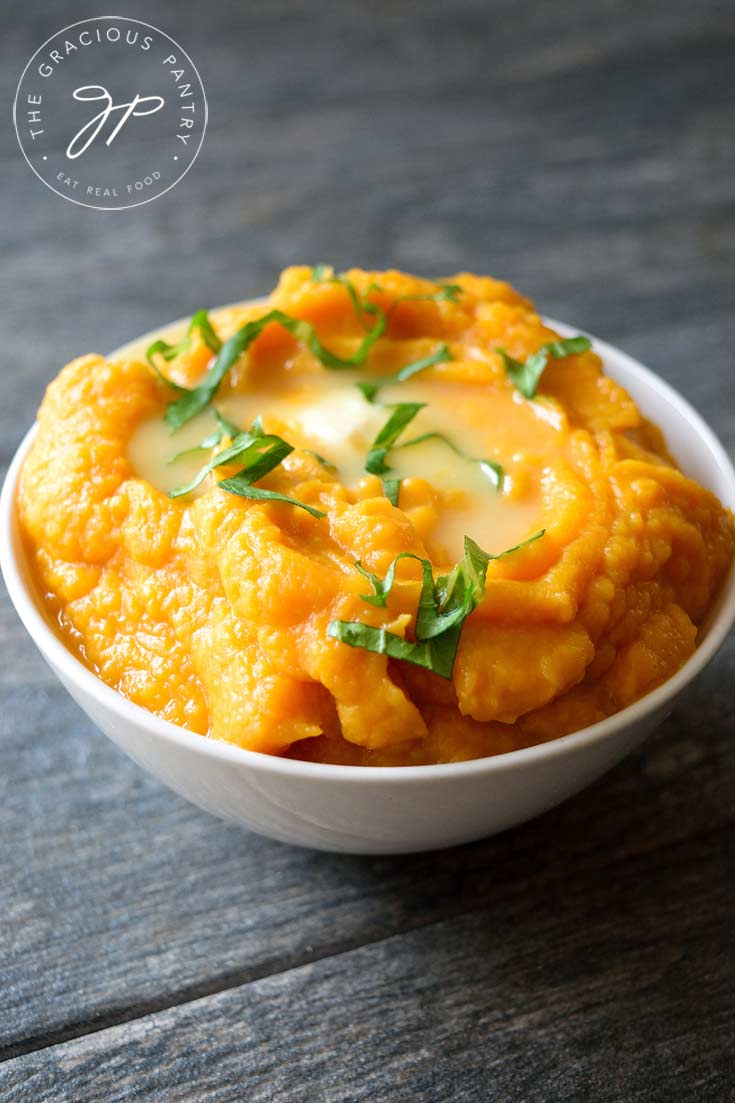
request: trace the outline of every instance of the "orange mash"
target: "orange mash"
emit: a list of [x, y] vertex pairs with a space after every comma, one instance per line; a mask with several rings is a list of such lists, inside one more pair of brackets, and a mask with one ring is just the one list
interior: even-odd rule
[[463, 273], [444, 285], [392, 271], [376, 273], [287, 268], [269, 300], [198, 315], [162, 343], [107, 360], [94, 354], [72, 361], [48, 388], [18, 490], [20, 517], [47, 609], [66, 643], [100, 678], [134, 702], [194, 733], [266, 753], [362, 765], [424, 764], [493, 755], [558, 737], [615, 713], [670, 677], [696, 648], [697, 632], [734, 553], [733, 519], [712, 494], [678, 471], [661, 437], [582, 339], [561, 340], [508, 284]]

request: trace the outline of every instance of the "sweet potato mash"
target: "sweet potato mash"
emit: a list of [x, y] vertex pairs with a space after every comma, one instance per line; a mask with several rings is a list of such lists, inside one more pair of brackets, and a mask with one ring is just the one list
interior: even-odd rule
[[507, 283], [465, 274], [439, 284], [393, 271], [336, 273], [323, 267], [286, 269], [268, 302], [197, 313], [188, 325], [134, 355], [108, 360], [94, 354], [74, 360], [48, 388], [19, 487], [20, 518], [48, 610], [68, 646], [103, 680], [133, 701], [195, 733], [271, 754], [365, 765], [437, 763], [496, 754], [561, 736], [616, 712], [671, 676], [696, 648], [697, 629], [733, 556], [733, 519], [712, 494], [679, 472], [658, 429], [644, 420], [628, 393], [607, 376], [585, 337], [559, 338]]

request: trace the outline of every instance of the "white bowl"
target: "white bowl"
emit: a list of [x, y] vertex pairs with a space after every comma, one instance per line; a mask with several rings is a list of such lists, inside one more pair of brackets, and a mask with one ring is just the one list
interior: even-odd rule
[[[22, 442], [7, 475], [0, 503], [0, 563], [12, 601], [39, 650], [78, 704], [116, 744], [173, 790], [214, 815], [282, 841], [327, 850], [354, 853], [405, 853], [445, 847], [492, 835], [544, 812], [594, 781], [644, 739], [669, 712], [676, 697], [715, 655], [735, 620], [735, 570], [730, 570], [702, 632], [698, 649], [678, 673], [643, 699], [605, 720], [549, 743], [489, 758], [445, 765], [367, 768], [309, 763], [268, 756], [205, 738], [157, 718], [104, 684], [65, 648], [45, 620], [24, 553], [15, 506], [15, 493], [20, 467], [33, 439], [33, 427]], [[606, 371], [629, 391], [644, 413], [663, 429], [670, 449], [685, 471], [715, 493], [729, 508], [735, 508], [735, 472], [719, 441], [691, 406], [665, 382], [618, 349], [595, 339], [595, 348], [604, 360]], [[555, 330], [568, 335], [580, 331], [550, 320]]]

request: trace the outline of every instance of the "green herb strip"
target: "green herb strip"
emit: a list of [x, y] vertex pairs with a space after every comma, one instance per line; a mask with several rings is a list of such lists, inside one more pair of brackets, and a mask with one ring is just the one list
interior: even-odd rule
[[363, 566], [362, 562], [358, 561], [354, 564], [359, 573], [368, 580], [373, 589], [373, 594], [363, 595], [362, 600], [369, 604], [382, 608], [387, 607], [387, 600], [394, 584], [396, 567], [399, 561], [405, 559], [415, 560], [423, 565], [429, 562], [411, 552], [401, 552], [393, 559], [383, 580]]
[[294, 448], [279, 437], [256, 434], [247, 431], [238, 434], [229, 446], [211, 458], [201, 469], [190, 483], [173, 489], [169, 493], [170, 497], [175, 498], [189, 494], [197, 488], [210, 473], [220, 466], [238, 461], [245, 463], [250, 474], [257, 465], [256, 477], [261, 478], [281, 462]]
[[251, 485], [251, 477], [249, 471], [243, 471], [230, 478], [220, 481], [218, 485], [229, 492], [247, 499], [263, 501], [274, 501], [295, 506], [305, 511], [315, 518], [324, 518], [326, 513], [298, 500], [275, 491], [257, 487]]
[[[451, 361], [453, 358], [445, 342], [434, 353], [405, 366], [397, 372], [376, 382], [367, 381], [356, 384], [369, 402], [374, 402], [380, 388], [387, 385], [404, 381], [419, 372], [438, 363]], [[346, 289], [358, 319], [365, 313], [373, 313], [381, 310], [377, 305], [360, 299], [353, 284], [343, 276], [330, 276], [328, 266], [319, 263], [312, 270], [312, 279], [319, 283], [336, 283]], [[392, 303], [386, 316], [386, 323], [390, 318], [391, 313], [402, 303], [414, 301], [444, 301], [457, 302], [463, 288], [456, 284], [439, 283], [437, 292], [401, 296]], [[373, 283], [368, 290], [382, 291], [379, 285]]]
[[377, 318], [373, 327], [365, 336], [354, 354], [346, 358], [340, 358], [322, 345], [312, 324], [304, 320], [295, 318], [279, 310], [272, 310], [260, 318], [244, 324], [221, 348], [202, 383], [196, 388], [184, 390], [183, 395], [167, 407], [165, 420], [173, 433], [210, 404], [225, 376], [255, 340], [269, 324], [279, 324], [309, 349], [325, 367], [335, 370], [349, 369], [364, 363], [371, 348], [385, 331], [386, 321], [384, 313], [376, 308]]
[[442, 433], [433, 431], [427, 432], [404, 442], [399, 442], [400, 435], [426, 403], [402, 403], [394, 406], [392, 414], [372, 444], [365, 462], [365, 471], [382, 477], [384, 494], [394, 506], [398, 505], [400, 486], [400, 479], [388, 475], [391, 469], [386, 460], [388, 454], [391, 450], [410, 447], [432, 439], [437, 439], [449, 447], [459, 456], [469, 462], [477, 463], [496, 489], [502, 490], [505, 474], [502, 465], [491, 460], [472, 457], [465, 453]]
[[189, 346], [192, 334], [198, 330], [208, 348], [214, 353], [218, 353], [221, 347], [221, 342], [214, 329], [205, 310], [199, 310], [192, 317], [184, 337], [177, 343], [172, 345], [165, 341], [160, 339], [151, 344], [146, 351], [146, 358], [161, 382], [178, 393], [185, 393], [187, 389], [175, 383], [164, 375], [160, 370], [155, 361], [155, 357], [159, 356], [166, 362], [173, 360], [184, 352]]
[[383, 493], [393, 506], [398, 507], [399, 503], [400, 489], [401, 480], [394, 477], [383, 477], [382, 480]]
[[393, 413], [374, 441], [369, 451], [365, 464], [366, 471], [382, 477], [384, 494], [394, 506], [398, 505], [400, 480], [394, 477], [386, 477], [391, 469], [385, 459], [391, 450], [411, 447], [432, 439], [438, 440], [445, 444], [457, 455], [469, 462], [478, 464], [496, 490], [502, 491], [505, 475], [502, 465], [492, 460], [470, 456], [462, 450], [449, 438], [440, 432], [430, 431], [403, 442], [399, 442], [400, 435], [426, 403], [402, 403], [393, 407]]
[[359, 622], [333, 621], [328, 626], [327, 635], [353, 647], [385, 655], [392, 658], [407, 661], [432, 671], [443, 677], [450, 678], [453, 662], [450, 643], [440, 649], [432, 642], [417, 642], [408, 640], [386, 630], [366, 625]]
[[[398, 297], [390, 306], [389, 313], [402, 303], [409, 302], [431, 301], [435, 302], [448, 301], [456, 304], [463, 290], [460, 285], [441, 282], [437, 284], [438, 290], [434, 292], [411, 294]], [[312, 268], [311, 277], [314, 282], [321, 283], [337, 283], [345, 287], [351, 299], [356, 312], [358, 316], [366, 304], [361, 301], [353, 284], [343, 275], [329, 275], [329, 265], [319, 263]], [[382, 293], [383, 289], [378, 283], [372, 283], [368, 289]]]
[[[367, 456], [364, 469], [373, 475], [386, 476], [391, 469], [386, 462], [387, 455], [409, 423], [425, 405], [424, 403], [403, 403], [392, 406], [393, 412], [373, 442]], [[396, 477], [383, 478], [383, 487], [385, 495], [395, 507], [399, 504], [400, 481]]]
[[393, 384], [403, 382], [418, 373], [436, 364], [451, 361], [453, 358], [446, 344], [442, 344], [435, 352], [423, 358], [408, 364], [397, 372], [375, 381], [361, 381], [356, 384], [368, 402], [374, 403], [381, 388]]
[[232, 477], [219, 481], [217, 485], [229, 492], [250, 499], [281, 502], [296, 506], [318, 518], [326, 516], [324, 512], [279, 492], [252, 486], [276, 467], [294, 450], [293, 446], [278, 436], [264, 433], [260, 419], [256, 419], [250, 432], [239, 432], [229, 447], [220, 452], [206, 463], [191, 483], [171, 490], [168, 496], [175, 498], [191, 493], [216, 468], [228, 463], [243, 462], [245, 466]]
[[[318, 265], [312, 271], [312, 278], [319, 282], [328, 281], [338, 283], [344, 287], [360, 320], [370, 317], [372, 323], [355, 353], [351, 357], [341, 358], [322, 345], [312, 324], [275, 309], [260, 318], [247, 323], [222, 346], [205, 311], [198, 311], [193, 317], [184, 340], [173, 346], [162, 340], [154, 342], [147, 351], [147, 358], [161, 379], [181, 396], [168, 405], [165, 416], [170, 431], [174, 432], [211, 403], [225, 376], [269, 323], [279, 324], [309, 349], [324, 367], [333, 370], [350, 369], [364, 364], [371, 348], [385, 332], [388, 322], [385, 312], [376, 304], [360, 299], [351, 281], [341, 276], [326, 277], [326, 266]], [[162, 375], [155, 362], [155, 357], [160, 356], [166, 361], [172, 360], [186, 349], [193, 331], [198, 329], [206, 343], [217, 356], [202, 383], [191, 389], [175, 384]], [[437, 292], [418, 296], [406, 296], [396, 301], [390, 309], [409, 299], [455, 300], [461, 289], [458, 285], [442, 284]], [[403, 371], [405, 378], [429, 364], [419, 361], [416, 366], [408, 365]], [[450, 357], [445, 345], [438, 352], [442, 359]]]
[[233, 440], [242, 432], [240, 428], [220, 414], [218, 410], [212, 409], [218, 428], [204, 438], [199, 444], [178, 452], [170, 456], [165, 463], [169, 465], [184, 457], [209, 450], [218, 446], [226, 436]]
[[454, 303], [458, 302], [463, 290], [459, 284], [439, 283], [437, 292], [433, 292], [405, 295], [398, 298], [392, 306], [391, 310], [402, 303], [409, 302], [431, 301], [435, 302], [448, 301]]
[[474, 457], [466, 453], [455, 444], [451, 439], [441, 432], [429, 431], [409, 440], [396, 444], [394, 448], [401, 449], [420, 444], [428, 440], [435, 439], [445, 444], [458, 456], [468, 462], [478, 464], [480, 468], [497, 490], [502, 490], [505, 474], [503, 466], [497, 462], [492, 460]]
[[310, 455], [317, 460], [318, 463], [326, 469], [335, 472], [339, 471], [337, 465], [323, 456], [323, 455], [313, 449], [305, 448], [301, 450]]
[[388, 453], [395, 444], [403, 431], [425, 405], [425, 403], [401, 403], [391, 407], [393, 411], [388, 420], [376, 437], [372, 444], [365, 462], [365, 470], [372, 474], [382, 475], [388, 472], [390, 468], [385, 461]]
[[496, 351], [501, 357], [506, 373], [514, 385], [526, 398], [531, 399], [536, 395], [541, 376], [547, 365], [549, 358], [560, 359], [587, 351], [591, 348], [591, 340], [582, 336], [560, 339], [548, 342], [542, 346], [524, 362], [516, 360], [497, 346]]
[[329, 623], [327, 635], [348, 645], [410, 662], [450, 680], [464, 622], [477, 606], [484, 595], [487, 567], [491, 561], [512, 554], [543, 536], [544, 529], [520, 544], [497, 555], [484, 552], [469, 536], [465, 536], [463, 558], [448, 575], [433, 579], [431, 562], [408, 553], [400, 553], [391, 564], [383, 581], [359, 564], [355, 566], [371, 583], [374, 593], [362, 599], [383, 608], [394, 583], [396, 562], [404, 557], [416, 559], [422, 564], [422, 584], [415, 624], [415, 640], [409, 640], [388, 631], [358, 622], [336, 620]]
[[[329, 275], [327, 265], [319, 264], [312, 269], [311, 277], [314, 282], [338, 284], [344, 288], [349, 297], [357, 318], [368, 328], [363, 315], [377, 316], [385, 314], [381, 308], [367, 300], [361, 300], [352, 282], [342, 275]], [[372, 284], [369, 289], [381, 290], [377, 284]]]

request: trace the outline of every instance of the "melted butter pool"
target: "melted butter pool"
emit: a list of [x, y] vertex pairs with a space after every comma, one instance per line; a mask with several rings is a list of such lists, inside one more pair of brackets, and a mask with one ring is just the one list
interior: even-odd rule
[[[465, 533], [488, 551], [497, 552], [518, 543], [542, 526], [540, 479], [544, 453], [558, 443], [559, 428], [547, 409], [504, 391], [498, 394], [487, 387], [417, 379], [381, 389], [378, 405], [369, 403], [354, 384], [365, 374], [323, 372], [303, 377], [285, 378], [280, 387], [257, 384], [248, 393], [226, 394], [215, 403], [219, 411], [242, 429], [249, 428], [257, 415], [277, 419], [276, 432], [316, 451], [337, 467], [340, 482], [352, 489], [364, 475], [367, 452], [392, 411], [385, 407], [398, 402], [427, 403], [402, 433], [399, 444], [427, 433], [443, 434], [469, 459], [457, 454], [443, 439], [432, 439], [407, 447], [394, 447], [387, 457], [391, 475], [401, 479], [419, 477], [449, 496], [442, 502], [439, 520], [432, 535], [433, 544], [451, 561], [461, 557]], [[128, 456], [137, 474], [165, 491], [192, 481], [209, 456], [209, 452], [196, 452], [171, 460], [172, 455], [195, 447], [216, 428], [211, 412], [204, 411], [172, 436], [160, 416], [145, 420], [129, 440]], [[506, 472], [502, 490], [498, 490], [491, 475], [472, 459], [500, 462]]]

